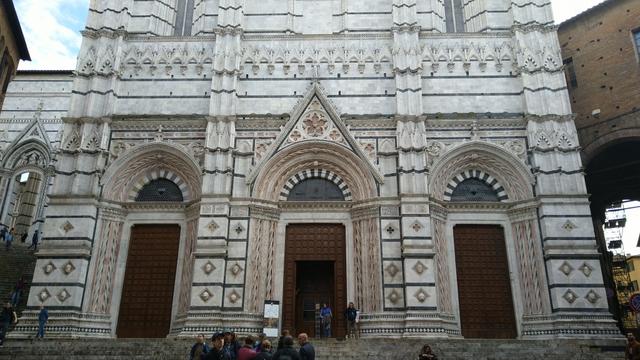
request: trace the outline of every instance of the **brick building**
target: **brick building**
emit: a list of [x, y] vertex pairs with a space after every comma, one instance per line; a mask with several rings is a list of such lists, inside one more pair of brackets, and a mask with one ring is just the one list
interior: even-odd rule
[[608, 203], [626, 198], [640, 198], [640, 176], [637, 157], [640, 146], [640, 89], [640, 2], [632, 0], [609, 0], [561, 24], [558, 31], [572, 107], [576, 117], [575, 121], [583, 151], [583, 161], [587, 169], [587, 183], [592, 196], [595, 213], [600, 214]]

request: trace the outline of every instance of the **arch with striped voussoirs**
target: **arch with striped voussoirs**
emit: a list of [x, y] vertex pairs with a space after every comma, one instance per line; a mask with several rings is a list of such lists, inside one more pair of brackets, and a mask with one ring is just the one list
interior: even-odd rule
[[[480, 170], [467, 170], [457, 175], [447, 184], [443, 199], [446, 201], [452, 201], [452, 198], [455, 198], [454, 194], [460, 185], [468, 180], [475, 179], [483, 183], [488, 187], [492, 189], [495, 195], [495, 199], [500, 202], [504, 202], [508, 201], [508, 196], [504, 188], [497, 179], [484, 171]], [[461, 202], [465, 200], [457, 200]], [[496, 200], [488, 200], [492, 202]]]
[[281, 191], [279, 199], [281, 201], [287, 201], [287, 200], [292, 189], [298, 184], [309, 179], [322, 179], [330, 181], [338, 187], [342, 193], [345, 201], [352, 201], [352, 195], [345, 181], [336, 174], [331, 171], [320, 169], [311, 169], [309, 170], [304, 170], [297, 173], [288, 180]]
[[139, 193], [143, 188], [154, 180], [163, 179], [171, 181], [179, 188], [182, 193], [183, 202], [184, 201], [188, 202], [192, 200], [189, 191], [188, 185], [180, 176], [171, 170], [162, 169], [145, 173], [142, 177], [139, 178], [131, 188], [128, 195], [128, 200], [132, 202], [136, 201], [136, 199]]

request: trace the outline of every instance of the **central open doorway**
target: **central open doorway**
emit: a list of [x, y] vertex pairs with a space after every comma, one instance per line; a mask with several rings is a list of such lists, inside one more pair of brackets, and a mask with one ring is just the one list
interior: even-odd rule
[[346, 262], [345, 227], [341, 224], [289, 224], [286, 230], [285, 263], [285, 279], [283, 299], [283, 328], [288, 330], [295, 334], [306, 332], [312, 337], [316, 336], [316, 308], [326, 302], [333, 310], [332, 328], [332, 337], [341, 337], [345, 336], [345, 326], [344, 317], [340, 315], [346, 306]]

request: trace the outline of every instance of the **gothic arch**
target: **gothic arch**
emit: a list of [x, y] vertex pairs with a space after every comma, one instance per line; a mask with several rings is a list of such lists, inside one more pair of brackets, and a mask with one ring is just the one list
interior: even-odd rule
[[366, 164], [355, 154], [344, 147], [323, 141], [305, 141], [288, 147], [275, 155], [264, 164], [254, 183], [253, 190], [253, 197], [276, 202], [280, 200], [282, 190], [286, 188], [288, 181], [297, 174], [305, 170], [318, 169], [334, 174], [342, 179], [350, 191], [351, 199], [355, 201], [367, 200], [378, 195], [375, 181]]
[[533, 194], [532, 190], [533, 178], [526, 166], [513, 156], [498, 146], [480, 141], [472, 141], [454, 149], [439, 159], [431, 169], [431, 176], [430, 191], [437, 200], [445, 201], [449, 182], [460, 174], [470, 170], [481, 171], [493, 175], [497, 182], [503, 185], [505, 195], [511, 201], [520, 201], [532, 198]]
[[8, 148], [5, 156], [2, 162], [2, 167], [6, 169], [17, 170], [20, 168], [36, 168], [43, 169], [48, 166], [51, 160], [51, 156], [49, 148], [45, 143], [37, 140], [29, 140]]
[[299, 183], [308, 179], [318, 178], [330, 181], [340, 188], [346, 202], [352, 200], [351, 192], [345, 182], [335, 173], [322, 169], [311, 169], [301, 171], [290, 178], [286, 183], [280, 194], [280, 201], [286, 201], [291, 190]]
[[107, 168], [101, 180], [105, 199], [120, 202], [126, 202], [133, 201], [138, 190], [147, 183], [155, 179], [165, 177], [177, 183], [182, 191], [185, 201], [190, 202], [200, 198], [201, 188], [201, 170], [195, 159], [184, 150], [177, 145], [162, 143], [154, 143], [137, 146], [128, 153], [120, 157]]

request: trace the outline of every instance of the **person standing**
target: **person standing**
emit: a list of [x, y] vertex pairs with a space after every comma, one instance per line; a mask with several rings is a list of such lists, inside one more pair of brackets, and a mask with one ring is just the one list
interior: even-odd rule
[[437, 356], [434, 354], [430, 346], [428, 345], [424, 345], [420, 354], [419, 355], [418, 360], [438, 360]]
[[207, 354], [201, 354], [200, 360], [229, 360], [229, 358], [224, 354], [223, 350], [225, 343], [225, 335], [221, 333], [214, 333], [211, 339], [212, 343], [212, 347]]
[[237, 360], [252, 360], [256, 357], [257, 353], [256, 352], [253, 348], [254, 342], [253, 338], [251, 336], [247, 336], [244, 341], [244, 345], [238, 350], [238, 353]]
[[237, 360], [238, 352], [240, 348], [240, 345], [236, 338], [236, 334], [228, 330], [224, 332], [224, 344], [223, 351], [226, 357], [230, 360]]
[[301, 333], [298, 337], [298, 342], [300, 346], [299, 352], [301, 360], [315, 360], [315, 350], [313, 346], [309, 341], [307, 333]]
[[32, 242], [30, 246], [26, 249], [32, 249], [32, 247], [34, 251], [37, 251], [37, 248], [39, 240], [38, 234], [38, 230], [35, 230], [33, 235], [32, 238]]
[[322, 328], [323, 336], [327, 338], [331, 337], [331, 330], [332, 312], [331, 308], [325, 303], [324, 303], [320, 311], [320, 313]]
[[38, 317], [38, 324], [39, 322], [38, 331], [36, 337], [41, 339], [44, 338], [45, 329], [48, 318], [49, 317], [48, 312], [44, 305], [40, 305], [40, 311]]
[[198, 334], [196, 337], [196, 341], [192, 347], [190, 353], [190, 360], [200, 360], [202, 356], [203, 355], [208, 353], [209, 352], [209, 348], [205, 341], [205, 339], [204, 334]]
[[6, 234], [5, 235], [5, 245], [6, 251], [9, 251], [11, 247], [11, 245], [14, 239], [15, 235], [15, 229], [13, 228]]
[[272, 358], [272, 360], [302, 360], [299, 354], [293, 347], [293, 338], [290, 336], [284, 336], [282, 340], [282, 347], [276, 352]]
[[281, 335], [279, 338], [277, 345], [277, 349], [275, 350], [279, 350], [283, 348], [284, 346], [284, 339], [288, 336], [290, 336], [290, 334], [289, 330], [282, 330]]
[[10, 325], [17, 321], [15, 312], [11, 306], [11, 304], [7, 302], [3, 308], [0, 314], [0, 323], [2, 327], [0, 337], [0, 346], [2, 346], [7, 335], [9, 330]]
[[1, 237], [2, 241], [5, 241], [5, 236], [7, 233], [7, 229], [4, 225], [0, 225], [0, 239]]
[[18, 306], [25, 288], [25, 285], [24, 276], [21, 276], [19, 280], [15, 283], [14, 290], [11, 297], [11, 304], [14, 308]]
[[345, 312], [345, 316], [347, 323], [347, 338], [355, 338], [359, 337], [357, 326], [358, 311], [355, 307], [354, 303], [350, 302]]
[[269, 360], [273, 359], [272, 346], [270, 341], [266, 339], [262, 341], [260, 349], [261, 349], [254, 359], [255, 360]]
[[625, 351], [625, 360], [640, 360], [640, 342], [637, 341], [633, 333], [628, 333], [627, 336], [627, 345]]

